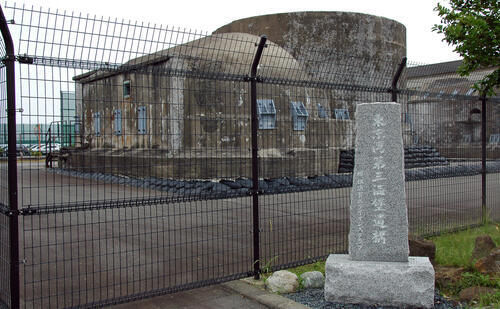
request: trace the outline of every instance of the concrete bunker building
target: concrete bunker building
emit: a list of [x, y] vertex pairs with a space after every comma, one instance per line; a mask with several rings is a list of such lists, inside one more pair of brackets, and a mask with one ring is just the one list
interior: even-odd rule
[[[395, 70], [406, 53], [405, 27], [399, 23], [385, 18], [357, 13], [331, 12], [303, 12], [260, 16], [236, 21], [216, 30], [213, 35], [134, 59], [115, 69], [98, 69], [73, 78], [76, 82], [77, 112], [81, 116], [86, 148], [69, 153], [62, 164], [64, 167], [119, 174], [189, 179], [251, 177], [250, 103], [249, 83], [231, 80], [231, 76], [245, 75], [249, 72], [259, 38], [257, 34], [266, 34], [269, 40], [258, 69], [258, 75], [275, 80], [320, 81], [329, 82], [335, 72], [347, 67], [359, 71], [345, 76], [344, 83], [373, 85], [383, 75], [390, 80], [382, 63]], [[340, 150], [353, 148], [354, 104], [366, 101], [362, 94], [353, 91], [312, 88], [287, 84], [271, 83], [258, 86], [259, 110], [259, 152], [261, 177], [306, 176], [337, 172]], [[387, 100], [387, 93], [370, 96], [374, 100]], [[328, 51], [321, 54], [317, 50]]]
[[[481, 158], [481, 102], [477, 96], [473, 88], [474, 83], [494, 71], [492, 67], [480, 68], [467, 76], [461, 76], [457, 73], [458, 67], [462, 64], [462, 60], [410, 67], [406, 71], [406, 84], [408, 89], [417, 91], [416, 95], [409, 93], [406, 102], [406, 116], [405, 137], [408, 144], [435, 145], [441, 154], [448, 158], [460, 158], [477, 159]], [[500, 97], [496, 96], [491, 98], [487, 106], [486, 121], [487, 157], [491, 159], [500, 159], [500, 108]]]

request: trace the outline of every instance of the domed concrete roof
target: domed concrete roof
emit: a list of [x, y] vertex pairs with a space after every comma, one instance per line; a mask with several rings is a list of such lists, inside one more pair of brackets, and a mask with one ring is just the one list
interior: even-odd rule
[[387, 18], [359, 13], [345, 12], [291, 12], [251, 17], [234, 21], [217, 29], [214, 33], [242, 32], [257, 35], [266, 34], [270, 40], [283, 47], [295, 57], [299, 59], [313, 49], [327, 49], [333, 53], [346, 54], [350, 56], [377, 57], [395, 57], [399, 62], [406, 53], [406, 30], [403, 24]]
[[[99, 70], [83, 74], [74, 78], [83, 82], [118, 74], [126, 70], [135, 70], [149, 66], [164, 63], [165, 68], [187, 72], [199, 72], [203, 75], [215, 74], [220, 75], [233, 75], [240, 76], [249, 75], [257, 47], [256, 45], [260, 40], [259, 36], [246, 33], [221, 33], [208, 36], [167, 49], [130, 60], [115, 72]], [[308, 77], [300, 63], [287, 51], [269, 40], [258, 67], [258, 75], [276, 78], [283, 78], [292, 76], [295, 78], [304, 79]]]

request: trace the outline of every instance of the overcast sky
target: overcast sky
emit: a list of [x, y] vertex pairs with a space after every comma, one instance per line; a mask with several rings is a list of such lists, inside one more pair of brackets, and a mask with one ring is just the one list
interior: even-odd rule
[[64, 10], [71, 12], [110, 17], [124, 18], [125, 20], [150, 22], [167, 26], [179, 26], [194, 30], [202, 30], [211, 32], [221, 26], [238, 19], [259, 15], [296, 11], [347, 11], [364, 13], [386, 17], [397, 21], [405, 25], [407, 30], [407, 53], [409, 60], [422, 63], [431, 63], [455, 60], [459, 59], [458, 55], [451, 50], [454, 49], [442, 41], [442, 36], [431, 31], [432, 24], [439, 23], [439, 18], [433, 10], [437, 2], [433, 0], [305, 0], [298, 1], [294, 0], [210, 0], [198, 1], [190, 0], [62, 0], [27, 0], [15, 2], [19, 5], [24, 3], [30, 6]]

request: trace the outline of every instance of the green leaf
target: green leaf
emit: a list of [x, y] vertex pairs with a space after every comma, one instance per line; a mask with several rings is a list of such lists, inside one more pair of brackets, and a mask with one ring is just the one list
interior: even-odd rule
[[[450, 0], [448, 7], [439, 3], [434, 9], [438, 14], [441, 19], [441, 24], [435, 24], [431, 30], [444, 35], [444, 40], [450, 45], [454, 45], [454, 50], [463, 57], [463, 63], [458, 70], [459, 74], [465, 76], [480, 68], [493, 67], [498, 67], [500, 64], [500, 2], [497, 0]], [[495, 88], [499, 88], [500, 82], [498, 68], [486, 76], [474, 86], [482, 95], [490, 96], [495, 95]]]

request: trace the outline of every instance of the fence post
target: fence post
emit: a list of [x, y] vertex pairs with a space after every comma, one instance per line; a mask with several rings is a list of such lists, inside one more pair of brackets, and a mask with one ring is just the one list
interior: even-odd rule
[[256, 280], [260, 278], [260, 259], [259, 214], [259, 202], [258, 198], [259, 192], [259, 172], [258, 149], [258, 126], [257, 103], [257, 93], [256, 89], [257, 79], [257, 67], [261, 58], [263, 49], [267, 40], [266, 36], [262, 35], [255, 54], [251, 69], [250, 81], [251, 83], [251, 125], [252, 155], [252, 189], [253, 221], [253, 236], [254, 258], [254, 277]]
[[52, 157], [52, 133], [49, 127], [49, 149], [46, 155], [49, 161], [50, 167], [51, 168], [53, 168]]
[[482, 209], [481, 207], [482, 215], [482, 225], [486, 224], [487, 218], [488, 217], [486, 203], [486, 163], [487, 155], [486, 144], [487, 140], [486, 133], [487, 126], [486, 125], [487, 118], [486, 105], [486, 96], [482, 94], [481, 99], [482, 106], [481, 111], [481, 130], [482, 148], [481, 153], [482, 151], [482, 173], [481, 171], [482, 177]]
[[8, 140], [8, 181], [10, 217], [9, 222], [10, 265], [10, 294], [11, 308], [16, 309], [20, 307], [19, 274], [19, 243], [18, 220], [17, 160], [16, 153], [16, 115], [15, 92], [15, 76], [14, 65], [15, 59], [14, 46], [2, 8], [0, 6], [0, 30], [5, 43], [6, 54], [3, 60], [6, 67], [7, 97]]
[[403, 70], [406, 65], [407, 59], [406, 57], [403, 57], [396, 72], [396, 73], [393, 78], [391, 89], [392, 99], [391, 97], [392, 102], [397, 102], [397, 95], [398, 93], [397, 84], [399, 80], [401, 74]]

